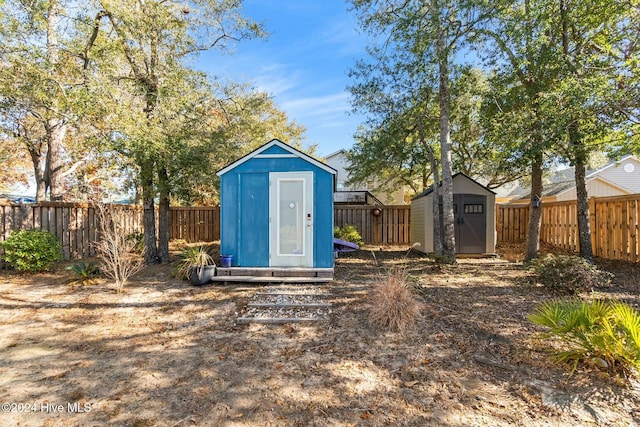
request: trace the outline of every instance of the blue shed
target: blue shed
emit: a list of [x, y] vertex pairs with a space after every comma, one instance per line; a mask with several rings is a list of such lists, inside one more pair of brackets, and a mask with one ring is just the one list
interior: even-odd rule
[[319, 281], [332, 280], [334, 260], [333, 243], [333, 198], [336, 170], [279, 140], [274, 139], [217, 172], [220, 177], [221, 240], [220, 247], [221, 255], [232, 255], [232, 268], [220, 268], [217, 275], [252, 277], [256, 280], [275, 281], [268, 277], [315, 278]]

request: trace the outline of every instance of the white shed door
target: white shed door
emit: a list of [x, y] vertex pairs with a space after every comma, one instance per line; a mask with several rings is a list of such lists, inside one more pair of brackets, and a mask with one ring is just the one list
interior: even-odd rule
[[270, 266], [275, 267], [281, 266], [294, 267], [313, 267], [313, 172], [279, 172], [269, 174], [270, 178]]

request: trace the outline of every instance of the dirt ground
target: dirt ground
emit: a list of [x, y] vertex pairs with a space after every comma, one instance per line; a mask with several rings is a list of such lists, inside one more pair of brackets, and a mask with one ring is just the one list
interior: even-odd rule
[[[549, 360], [549, 342], [535, 337], [542, 330], [525, 319], [537, 303], [551, 298], [515, 260], [521, 257], [522, 246], [503, 247], [503, 259], [464, 259], [454, 266], [438, 266], [431, 260], [400, 248], [365, 250], [339, 257], [334, 281], [320, 286], [333, 305], [328, 320], [315, 323], [277, 325], [237, 324], [236, 320], [260, 286], [216, 285], [197, 287], [170, 277], [170, 266], [153, 266], [127, 285], [125, 294], [116, 294], [107, 281], [85, 286], [69, 285], [70, 274], [61, 266], [53, 273], [25, 276], [0, 271], [0, 426], [91, 426], [98, 425], [147, 426], [512, 426], [625, 426], [640, 425], [640, 386], [636, 378], [625, 383], [588, 366], [569, 376], [570, 369]], [[403, 265], [424, 289], [425, 312], [415, 330], [404, 336], [372, 329], [367, 322], [367, 294], [373, 283], [392, 266]], [[594, 296], [623, 299], [640, 309], [640, 266], [621, 263], [602, 264], [617, 275], [614, 285]]]

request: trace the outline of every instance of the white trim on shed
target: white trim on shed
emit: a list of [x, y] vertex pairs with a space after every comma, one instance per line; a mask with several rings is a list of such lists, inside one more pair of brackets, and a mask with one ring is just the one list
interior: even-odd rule
[[[220, 176], [240, 165], [253, 158], [270, 158], [299, 157], [333, 175], [336, 175], [337, 171], [331, 167], [298, 150], [291, 146], [277, 139], [274, 139], [255, 150], [216, 172], [217, 175]], [[260, 154], [274, 146], [277, 146], [289, 152], [291, 155], [283, 154]]]

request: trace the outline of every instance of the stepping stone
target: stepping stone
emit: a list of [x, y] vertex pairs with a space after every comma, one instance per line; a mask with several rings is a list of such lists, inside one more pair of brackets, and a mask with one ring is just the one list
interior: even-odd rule
[[247, 305], [247, 309], [237, 318], [237, 324], [244, 324], [255, 323], [264, 324], [281, 324], [303, 322], [314, 322], [328, 320], [331, 310], [332, 304], [327, 302], [318, 302], [331, 295], [325, 293], [293, 292], [289, 292], [267, 291], [268, 292], [256, 292], [253, 296], [251, 300]]

